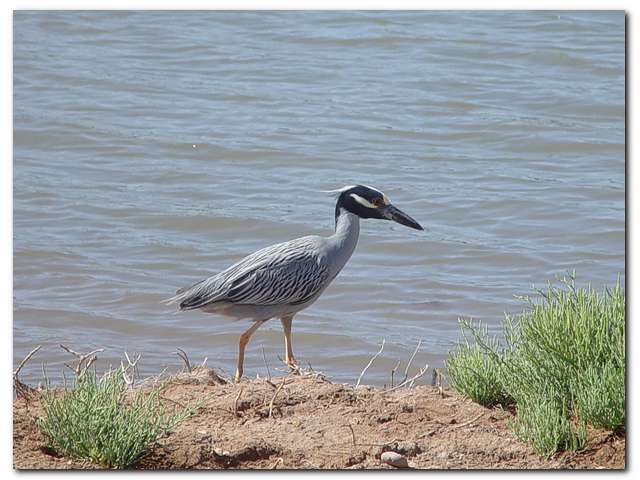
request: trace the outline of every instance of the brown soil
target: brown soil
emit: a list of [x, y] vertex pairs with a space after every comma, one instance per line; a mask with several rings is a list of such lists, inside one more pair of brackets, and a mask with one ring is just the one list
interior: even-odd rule
[[[424, 386], [393, 391], [331, 383], [320, 376], [290, 376], [270, 379], [244, 380], [239, 384], [220, 384], [211, 369], [202, 369], [195, 375], [185, 375], [169, 381], [163, 390], [162, 397], [167, 406], [194, 404], [204, 400], [202, 408], [173, 432], [160, 440], [133, 468], [148, 469], [377, 469], [395, 468], [382, 463], [380, 456], [384, 451], [394, 451], [405, 456], [411, 468], [436, 469], [625, 469], [625, 436], [591, 430], [586, 447], [580, 452], [564, 452], [547, 459], [536, 454], [531, 447], [517, 440], [507, 426], [512, 413], [499, 408], [484, 408], [445, 388], [442, 392], [436, 387]], [[91, 464], [62, 457], [46, 449], [33, 420], [43, 412], [35, 395], [31, 400], [20, 398], [14, 402], [13, 418], [14, 436], [14, 467], [18, 469], [60, 469], [97, 468]]]

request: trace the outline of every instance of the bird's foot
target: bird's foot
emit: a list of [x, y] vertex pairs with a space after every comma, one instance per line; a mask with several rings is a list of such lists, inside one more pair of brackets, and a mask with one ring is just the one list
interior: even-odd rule
[[291, 374], [297, 375], [300, 375], [301, 373], [300, 369], [295, 360], [291, 360], [287, 362], [286, 362]]

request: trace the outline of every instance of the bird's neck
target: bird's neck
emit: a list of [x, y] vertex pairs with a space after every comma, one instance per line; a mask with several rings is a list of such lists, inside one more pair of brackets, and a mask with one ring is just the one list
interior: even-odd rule
[[359, 217], [343, 208], [336, 208], [336, 224], [335, 233], [327, 238], [328, 253], [327, 254], [331, 260], [331, 280], [337, 276], [351, 256], [357, 244], [359, 235]]
[[353, 251], [357, 243], [360, 229], [360, 224], [359, 217], [343, 208], [340, 208], [336, 213], [335, 233], [332, 236], [336, 242], [342, 246], [346, 247]]

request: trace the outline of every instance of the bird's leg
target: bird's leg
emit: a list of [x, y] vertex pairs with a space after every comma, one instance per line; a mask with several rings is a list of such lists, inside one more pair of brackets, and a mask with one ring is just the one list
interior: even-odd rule
[[300, 371], [293, 354], [291, 333], [291, 329], [292, 325], [293, 315], [289, 315], [281, 317], [281, 322], [283, 327], [285, 338], [285, 360], [287, 365], [291, 371], [295, 373], [299, 373]]
[[244, 354], [246, 346], [254, 332], [258, 329], [261, 324], [264, 323], [264, 320], [256, 321], [256, 322], [240, 336], [239, 343], [239, 350], [237, 367], [235, 377], [235, 382], [238, 383], [243, 374], [243, 370]]

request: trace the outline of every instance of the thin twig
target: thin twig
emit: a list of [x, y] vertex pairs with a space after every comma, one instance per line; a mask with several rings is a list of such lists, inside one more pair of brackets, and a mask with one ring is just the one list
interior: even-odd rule
[[191, 364], [187, 355], [183, 349], [177, 347], [177, 351], [176, 353], [184, 362], [187, 369], [187, 372], [191, 374], [192, 370]]
[[353, 428], [351, 424], [346, 424], [345, 426], [349, 428], [351, 432], [353, 446], [355, 446], [357, 445], [355, 433]]
[[362, 378], [365, 373], [375, 360], [382, 352], [385, 344], [385, 339], [383, 338], [381, 346], [379, 351], [374, 355], [366, 366], [365, 366], [360, 375], [355, 386], [356, 390], [359, 386]]
[[67, 364], [64, 365], [73, 370], [77, 377], [78, 377], [84, 374], [97, 358], [96, 354], [104, 351], [104, 348], [96, 349], [88, 353], [84, 354], [75, 351], [68, 347], [64, 345], [60, 344], [61, 348], [78, 358], [78, 362], [75, 368]]
[[410, 383], [413, 384], [414, 381], [421, 377], [427, 372], [429, 366], [427, 363], [417, 374], [401, 383], [394, 387], [387, 390], [386, 391], [386, 392], [390, 392], [398, 389]]
[[137, 374], [137, 364], [141, 357], [141, 354], [138, 354], [135, 360], [132, 362], [126, 351], [124, 353], [128, 363], [128, 368], [130, 367], [134, 369], [134, 373]]
[[69, 353], [70, 353], [75, 356], [80, 357], [83, 355], [79, 353], [64, 345], [60, 344], [60, 347]]
[[417, 353], [421, 345], [422, 341], [420, 338], [417, 346], [409, 360], [405, 369], [403, 381], [402, 379], [402, 383], [403, 382], [408, 379], [408, 373], [413, 360]]
[[33, 349], [21, 362], [14, 372], [13, 373], [14, 379], [17, 379], [20, 371], [23, 367], [30, 359], [42, 346], [43, 345], [39, 345]]
[[[141, 385], [154, 385], [161, 382], [162, 379], [168, 368], [166, 365], [161, 372], [157, 374], [144, 378], [141, 382]], [[165, 388], [168, 383], [169, 382], [165, 382], [163, 387], [161, 385], [161, 389]]]
[[442, 374], [440, 370], [441, 369], [434, 369], [434, 385], [438, 387], [438, 392], [441, 397], [444, 398], [444, 390], [442, 384]]
[[[121, 372], [124, 380], [126, 384], [132, 387], [135, 381], [137, 374], [137, 364], [141, 357], [141, 354], [138, 354], [135, 360], [132, 362], [126, 350], [124, 353], [128, 363], [129, 364], [125, 367], [123, 362], [121, 360]], [[130, 368], [133, 372], [130, 377], [127, 374]]]
[[[352, 434], [352, 440], [353, 446], [370, 447], [383, 447], [391, 445], [395, 443], [403, 441], [401, 440], [403, 439], [396, 438], [388, 442], [384, 443], [358, 443], [353, 439], [355, 438]], [[336, 444], [338, 445], [330, 445], [330, 447], [337, 446], [344, 446], [340, 444]], [[353, 429], [348, 425], [344, 425], [351, 428], [353, 434]]]
[[466, 422], [453, 426], [452, 428], [455, 429], [461, 428], [469, 425], [473, 423], [479, 419], [483, 416], [484, 416], [485, 412], [483, 412], [481, 413], [472, 419]]
[[121, 365], [120, 369], [123, 379], [128, 386], [133, 387], [133, 385], [135, 381], [135, 376], [133, 373], [130, 377], [127, 374], [128, 367], [125, 367], [123, 362], [121, 362]]
[[86, 358], [97, 353], [103, 352], [105, 348], [100, 348], [92, 351], [88, 353], [84, 354], [77, 352], [68, 347], [64, 345], [60, 344], [61, 349], [62, 348], [73, 355], [82, 359], [82, 358]]
[[270, 371], [266, 358], [263, 344], [262, 346], [262, 354], [265, 367], [267, 371], [268, 377], [268, 382], [271, 383], [271, 376]]
[[282, 389], [284, 387], [287, 376], [284, 376], [281, 383], [280, 384], [274, 393], [271, 399], [269, 409], [268, 417], [271, 418], [273, 411], [274, 402], [278, 394]]
[[400, 361], [399, 359], [396, 365], [391, 371], [391, 387], [395, 386], [394, 385], [394, 375], [400, 365]]
[[238, 413], [238, 403], [241, 395], [243, 391], [244, 387], [241, 387], [238, 393], [235, 398], [233, 406], [233, 413], [235, 417], [239, 416]]
[[309, 362], [307, 362], [308, 366], [307, 370], [300, 369], [300, 375], [303, 377], [307, 378], [320, 379], [321, 381], [330, 383], [325, 374], [319, 371], [316, 371]]
[[21, 362], [18, 367], [14, 370], [13, 375], [13, 380], [15, 392], [17, 397], [21, 396], [28, 399], [35, 390], [24, 383], [19, 379], [19, 372], [23, 367], [30, 359], [41, 347], [41, 345], [39, 345], [31, 351]]
[[[46, 371], [46, 367], [44, 361], [41, 364], [41, 366], [43, 377], [45, 384], [45, 388], [48, 389], [49, 387], [49, 379]], [[66, 377], [64, 373], [64, 368], [62, 371], [64, 386], [65, 392], [67, 388], [67, 386]]]
[[172, 403], [186, 410], [187, 408], [185, 405], [177, 401], [167, 397], [160, 395], [159, 398]]
[[126, 371], [126, 369], [122, 361], [121, 364], [121, 373], [124, 380], [127, 385], [131, 387], [133, 385], [134, 381], [133, 375], [132, 377], [128, 377]]
[[79, 372], [79, 376], [85, 373], [90, 367], [97, 359], [97, 357], [96, 355], [92, 355], [87, 361], [84, 368]]

